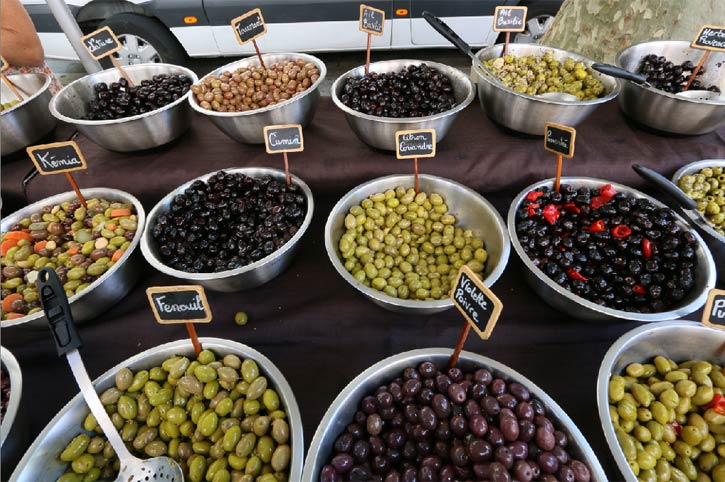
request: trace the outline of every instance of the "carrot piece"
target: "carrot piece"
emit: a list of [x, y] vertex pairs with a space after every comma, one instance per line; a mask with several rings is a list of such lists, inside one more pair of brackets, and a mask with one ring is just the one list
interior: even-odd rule
[[118, 227], [113, 223], [106, 223], [105, 226], [106, 229], [113, 231], [116, 231], [114, 230]]
[[73, 255], [77, 254], [79, 252], [79, 248], [77, 246], [70, 248], [67, 252], [69, 253], [67, 254]]
[[118, 261], [123, 255], [125, 251], [119, 249], [114, 252], [111, 259], [114, 262]]
[[12, 312], [12, 303], [17, 300], [22, 300], [23, 296], [17, 293], [13, 293], [3, 298], [1, 307], [4, 312]]
[[47, 241], [43, 240], [38, 242], [34, 245], [34, 251], [36, 254], [39, 253], [40, 250], [44, 249], [47, 243]]
[[110, 213], [110, 217], [113, 218], [124, 216], [129, 216], [132, 214], [130, 209], [126, 208], [121, 208], [117, 209], [112, 209]]
[[9, 320], [20, 318], [27, 316], [27, 315], [21, 313], [17, 313], [11, 312], [13, 313], [9, 313], [6, 315], [6, 319]]
[[5, 233], [4, 232], [3, 239], [25, 240], [32, 241], [33, 238], [27, 232], [21, 231], [10, 231]]
[[0, 245], [0, 255], [5, 256], [9, 250], [13, 247], [17, 245], [18, 241], [19, 240], [11, 239], [5, 239]]

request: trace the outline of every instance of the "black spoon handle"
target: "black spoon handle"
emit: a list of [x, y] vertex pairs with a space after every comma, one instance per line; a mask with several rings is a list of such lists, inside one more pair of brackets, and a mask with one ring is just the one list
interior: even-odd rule
[[648, 83], [645, 75], [637, 74], [613, 65], [607, 64], [594, 63], [591, 67], [596, 70], [604, 74], [634, 82], [641, 85]]
[[38, 274], [37, 283], [40, 300], [54, 338], [59, 356], [63, 356], [81, 347], [82, 342], [77, 332], [74, 320], [71, 313], [67, 297], [58, 277], [54, 270], [46, 267], [41, 269]]
[[687, 210], [697, 210], [697, 203], [686, 195], [682, 190], [669, 180], [656, 171], [638, 164], [633, 164], [632, 167], [638, 175], [655, 186], [683, 208]]
[[448, 40], [463, 53], [473, 59], [475, 55], [471, 47], [452, 29], [443, 21], [428, 11], [424, 11], [422, 14], [424, 19], [439, 33]]

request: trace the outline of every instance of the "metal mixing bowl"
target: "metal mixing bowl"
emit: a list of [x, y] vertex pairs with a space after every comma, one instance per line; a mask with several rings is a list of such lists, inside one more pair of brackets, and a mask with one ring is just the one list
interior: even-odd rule
[[[301, 227], [289, 241], [271, 254], [253, 263], [236, 269], [212, 273], [190, 273], [177, 270], [163, 263], [159, 255], [158, 246], [151, 233], [159, 217], [168, 211], [175, 196], [184, 192], [196, 180], [206, 180], [220, 171], [215, 171], [195, 178], [176, 188], [155, 205], [148, 215], [148, 223], [141, 242], [141, 250], [148, 263], [153, 267], [163, 273], [190, 283], [199, 284], [210, 290], [225, 292], [233, 292], [257, 287], [276, 277], [290, 264], [299, 245], [300, 240], [310, 225], [314, 209], [314, 203], [312, 193], [307, 184], [295, 175], [291, 175], [292, 181], [302, 189], [307, 202], [307, 211]], [[286, 182], [285, 172], [277, 169], [253, 168], [241, 168], [223, 169], [224, 173], [241, 174], [254, 178], [269, 176], [280, 182]]]
[[[402, 373], [405, 368], [417, 366], [424, 361], [431, 361], [441, 369], [446, 367], [453, 350], [445, 348], [428, 348], [404, 352], [378, 362], [360, 374], [343, 389], [328, 409], [318, 427], [312, 440], [304, 466], [302, 481], [307, 482], [319, 480], [320, 471], [332, 455], [334, 442], [352, 420], [361, 399], [374, 392], [378, 387], [391, 381]], [[571, 455], [585, 463], [591, 469], [591, 482], [604, 482], [608, 480], [594, 452], [575, 424], [553, 399], [531, 381], [508, 366], [486, 357], [467, 351], [462, 351], [457, 366], [463, 370], [475, 370], [479, 368], [486, 368], [492, 371], [494, 376], [509, 382], [517, 382], [527, 387], [533, 396], [543, 402], [547, 409], [547, 415], [555, 424], [557, 429], [566, 434], [569, 440], [568, 450]]]
[[[569, 57], [578, 62], [584, 62], [593, 76], [602, 82], [605, 88], [605, 95], [600, 98], [586, 101], [572, 102], [559, 101], [520, 93], [506, 87], [502, 83], [491, 76], [485, 75], [476, 68], [477, 88], [481, 107], [494, 122], [509, 129], [531, 135], [543, 136], [545, 123], [552, 122], [574, 127], [582, 122], [602, 104], [615, 98], [620, 92], [620, 82], [614, 78], [591, 70], [592, 61], [573, 52], [535, 44], [514, 44], [509, 44], [508, 53], [518, 56], [543, 55], [550, 52], [555, 59], [562, 62]], [[476, 54], [482, 62], [492, 58], [500, 58], [503, 47], [502, 43], [482, 49]]]
[[[649, 87], [626, 81], [619, 99], [619, 104], [623, 112], [635, 121], [657, 131], [683, 135], [697, 135], [715, 131], [725, 120], [725, 101], [701, 100], [685, 98]], [[652, 41], [637, 44], [629, 47], [618, 53], [616, 61], [617, 65], [631, 71], [637, 71], [642, 58], [650, 54], [664, 56], [675, 64], [690, 60], [697, 64], [705, 51], [690, 48], [690, 41]], [[712, 51], [706, 64], [702, 80], [705, 85], [715, 85], [725, 92], [725, 53]]]
[[[275, 53], [262, 55], [265, 64], [268, 68], [271, 64], [287, 60], [300, 59], [308, 63], [312, 63], [320, 70], [320, 75], [316, 82], [303, 92], [286, 101], [262, 108], [243, 112], [218, 112], [202, 108], [193, 94], [189, 97], [189, 102], [196, 111], [207, 116], [215, 126], [227, 135], [238, 142], [250, 144], [259, 144], [264, 143], [263, 127], [270, 125], [301, 124], [303, 128], [310, 124], [319, 103], [320, 95], [319, 88], [325, 77], [327, 70], [323, 61], [311, 55], [299, 53]], [[201, 81], [210, 76], [218, 76], [225, 71], [233, 71], [242, 67], [259, 67], [258, 56], [253, 56], [224, 65], [203, 77]]]
[[[57, 121], [50, 113], [48, 106], [51, 99], [49, 88], [52, 78], [44, 73], [29, 73], [27, 74], [16, 74], [6, 76], [22, 91], [28, 92], [30, 96], [10, 109], [0, 112], [0, 154], [4, 156], [12, 154], [28, 146], [36, 143], [48, 134], [55, 128]], [[4, 82], [0, 82], [0, 99], [4, 102], [8, 102], [17, 98]]]
[[10, 395], [5, 414], [0, 425], [0, 446], [4, 446], [12, 427], [20, 405], [20, 401], [22, 394], [22, 375], [19, 364], [11, 352], [4, 347], [0, 347], [0, 361], [3, 370], [9, 378], [10, 386]]
[[[467, 187], [454, 181], [430, 175], [419, 175], [419, 188], [421, 192], [440, 194], [445, 200], [451, 214], [457, 218], [457, 226], [473, 230], [474, 235], [483, 238], [488, 256], [484, 273], [484, 284], [489, 287], [495, 283], [504, 271], [510, 252], [509, 238], [502, 218], [495, 208], [481, 195]], [[374, 303], [389, 310], [402, 313], [431, 314], [443, 311], [453, 306], [452, 299], [430, 301], [408, 300], [395, 298], [361, 283], [345, 269], [338, 250], [338, 243], [345, 230], [344, 219], [351, 207], [358, 205], [371, 195], [401, 186], [407, 189], [414, 187], [414, 175], [393, 175], [372, 180], [354, 188], [341, 198], [331, 211], [325, 226], [325, 247], [329, 258], [336, 270], [346, 281]]]
[[[145, 150], [163, 145], [181, 136], [190, 126], [192, 115], [186, 98], [190, 95], [191, 90], [175, 101], [156, 110], [135, 116], [112, 120], [81, 120], [88, 112], [88, 104], [94, 97], [94, 84], [101, 82], [111, 83], [119, 81], [120, 75], [116, 69], [112, 68], [104, 71], [88, 75], [71, 83], [54, 96], [50, 103], [50, 112], [58, 119], [74, 126], [80, 133], [99, 145], [109, 150], [123, 152]], [[184, 67], [168, 64], [152, 63], [124, 66], [123, 69], [136, 85], [159, 74], [183, 74], [189, 76], [194, 83], [198, 79], [194, 72]]]
[[475, 95], [473, 84], [469, 76], [457, 69], [440, 63], [427, 61], [402, 59], [370, 63], [369, 71], [378, 73], [397, 72], [408, 66], [425, 64], [446, 75], [451, 81], [456, 103], [455, 107], [442, 113], [423, 117], [407, 118], [397, 118], [373, 116], [356, 111], [347, 106], [340, 100], [345, 82], [350, 78], [364, 77], [365, 65], [350, 70], [336, 79], [331, 88], [331, 97], [336, 106], [342, 110], [353, 132], [365, 143], [375, 148], [390, 151], [396, 151], [395, 132], [401, 130], [435, 129], [437, 142], [442, 141], [458, 115], [463, 110], [472, 102]]
[[[525, 273], [527, 281], [533, 290], [546, 302], [553, 307], [575, 318], [589, 321], [606, 322], [629, 320], [641, 322], [653, 322], [680, 318], [698, 309], [703, 306], [711, 289], [715, 287], [716, 270], [712, 255], [700, 235], [687, 224], [680, 216], [676, 214], [677, 223], [682, 227], [691, 231], [698, 241], [698, 246], [696, 250], [697, 266], [695, 273], [695, 285], [687, 296], [681, 301], [677, 307], [665, 312], [655, 313], [632, 313], [598, 305], [574, 294], [556, 283], [539, 268], [535, 266], [523, 249], [516, 234], [515, 219], [517, 209], [525, 200], [526, 195], [531, 191], [544, 187], [552, 187], [554, 179], [548, 179], [528, 186], [516, 196], [510, 207], [508, 215], [508, 228], [514, 249], [526, 267]], [[618, 183], [586, 177], [561, 177], [561, 183], [571, 185], [577, 188], [582, 187], [597, 188], [605, 184], [610, 184], [619, 192], [626, 192], [637, 198], [646, 198], [662, 209], [666, 207], [663, 203], [637, 190]]]
[[[60, 461], [58, 456], [71, 439], [83, 431], [82, 424], [88, 409], [82, 397], [79, 393], [54, 417], [37, 437], [25, 454], [12, 474], [10, 480], [16, 482], [54, 481], [62, 474], [67, 464]], [[234, 354], [240, 357], [256, 361], [259, 366], [261, 374], [267, 377], [271, 386], [275, 388], [280, 396], [281, 404], [287, 412], [291, 435], [290, 481], [300, 480], [304, 453], [303, 427], [299, 408], [294, 395], [286, 379], [276, 366], [265, 356], [251, 347], [226, 339], [203, 337], [199, 339], [204, 348], [212, 350], [219, 356]], [[129, 358], [107, 371], [93, 382], [97, 392], [101, 392], [113, 386], [115, 373], [124, 366], [134, 371], [159, 366], [164, 359], [177, 355], [196, 358], [191, 342], [187, 339], [159, 345]]]
[[597, 385], [597, 399], [599, 415], [606, 440], [621, 473], [627, 482], [639, 482], [631, 470], [618, 442], [609, 411], [608, 387], [611, 374], [621, 374], [628, 364], [649, 362], [656, 356], [661, 355], [679, 362], [692, 359], [705, 360], [720, 364], [724, 361], [721, 348], [725, 342], [725, 331], [707, 327], [699, 323], [687, 321], [675, 321], [642, 326], [625, 333], [613, 344], [604, 357], [599, 371]]
[[[137, 198], [127, 192], [108, 188], [90, 188], [80, 190], [86, 199], [99, 198], [133, 204], [138, 218], [136, 235], [121, 259], [83, 291], [69, 298], [70, 307], [75, 320], [79, 323], [93, 319], [113, 306], [129, 293], [141, 274], [143, 268], [140, 255], [135, 248], [140, 244], [141, 234], [145, 225], [145, 211]], [[8, 231], [11, 226], [37, 212], [41, 212], [43, 207], [77, 199], [75, 192], [71, 191], [49, 197], [32, 204], [2, 219], [0, 226], [2, 232]], [[47, 330], [48, 326], [43, 310], [31, 315], [11, 320], [2, 320], [0, 325], [3, 329], [14, 326]]]

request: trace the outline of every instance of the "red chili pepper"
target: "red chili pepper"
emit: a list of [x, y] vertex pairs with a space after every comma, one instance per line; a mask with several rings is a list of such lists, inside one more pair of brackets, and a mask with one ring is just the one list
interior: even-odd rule
[[612, 233], [614, 237], [619, 239], [623, 239], [631, 235], [632, 231], [628, 226], [624, 225], [618, 225], [612, 229]]
[[562, 207], [563, 210], [579, 214], [581, 211], [579, 207], [574, 203], [570, 202], [565, 204]]
[[615, 196], [617, 192], [613, 187], [611, 184], [605, 184], [600, 190], [600, 195], [608, 200]]
[[590, 207], [593, 209], [597, 209], [607, 203], [609, 199], [606, 198], [602, 196], [597, 196], [593, 198], [592, 198], [590, 202]]
[[536, 208], [537, 210], [540, 206], [540, 204], [536, 203], [531, 203], [527, 206], [528, 212], [528, 217], [531, 217], [535, 215], [536, 213]]
[[642, 243], [642, 245], [643, 253], [646, 259], [650, 259], [652, 255], [651, 243], [647, 238], [643, 238]]
[[647, 292], [645, 288], [642, 286], [637, 284], [632, 287], [632, 291], [635, 293], [640, 294], [644, 294]]
[[566, 271], [566, 275], [567, 274], [569, 278], [576, 280], [584, 281], [585, 282], [589, 280], [580, 273], [572, 268], [568, 268]]
[[720, 394], [715, 394], [711, 402], [703, 407], [706, 409], [713, 409], [717, 413], [721, 415], [725, 415], [725, 397]]
[[556, 207], [556, 206], [552, 204], [548, 204], [542, 209], [542, 214], [549, 224], [554, 224], [560, 215], [560, 211]]
[[601, 232], [605, 231], [605, 225], [603, 220], [597, 220], [590, 225], [588, 229], [591, 232]]
[[532, 191], [527, 194], [526, 199], [527, 200], [533, 202], [535, 201], [544, 195], [545, 194], [541, 191]]
[[678, 436], [681, 434], [682, 430], [682, 426], [675, 420], [670, 423], [670, 424], [673, 428]]

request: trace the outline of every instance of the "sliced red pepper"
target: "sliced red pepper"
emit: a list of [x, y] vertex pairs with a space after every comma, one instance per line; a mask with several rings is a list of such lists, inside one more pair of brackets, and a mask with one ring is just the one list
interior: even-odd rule
[[706, 409], [713, 409], [717, 413], [721, 415], [725, 415], [725, 397], [720, 394], [715, 394], [711, 402], [703, 407]]
[[579, 207], [574, 203], [572, 202], [568, 202], [562, 206], [562, 209], [566, 211], [575, 213], [579, 214], [581, 211]]
[[540, 204], [536, 203], [531, 203], [527, 206], [528, 212], [528, 217], [531, 217], [535, 215], [536, 213], [536, 208], [537, 210], [540, 206]]
[[609, 200], [617, 194], [617, 192], [613, 187], [611, 184], [605, 184], [600, 190], [600, 195], [608, 200]]
[[554, 204], [548, 204], [542, 209], [542, 214], [549, 224], [554, 224], [560, 216], [560, 212]]
[[572, 268], [568, 268], [566, 271], [567, 276], [572, 279], [577, 280], [583, 281], [585, 282], [589, 280], [580, 273]]
[[644, 294], [647, 292], [645, 288], [642, 286], [637, 284], [632, 287], [632, 291], [635, 293], [640, 294]]
[[682, 426], [675, 420], [668, 425], [671, 425], [675, 431], [678, 436], [681, 434], [682, 430]]
[[593, 209], [597, 209], [599, 208], [608, 202], [608, 199], [602, 196], [597, 196], [593, 198], [592, 198], [590, 202], [590, 207]]
[[532, 191], [527, 194], [526, 199], [527, 200], [531, 202], [535, 201], [544, 195], [545, 194], [541, 191]]
[[590, 225], [588, 229], [591, 232], [601, 232], [605, 231], [605, 225], [603, 220], [597, 220]]
[[650, 259], [652, 255], [651, 243], [647, 238], [643, 238], [642, 243], [642, 248], [644, 256], [646, 259]]
[[632, 231], [628, 226], [624, 225], [617, 225], [612, 229], [612, 233], [614, 237], [619, 239], [623, 239], [631, 235]]

